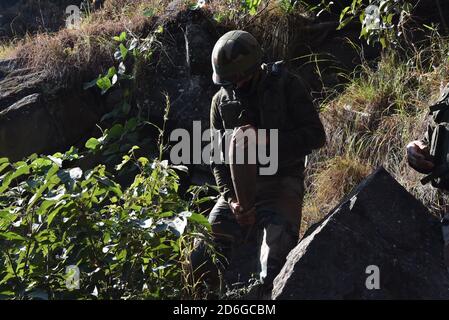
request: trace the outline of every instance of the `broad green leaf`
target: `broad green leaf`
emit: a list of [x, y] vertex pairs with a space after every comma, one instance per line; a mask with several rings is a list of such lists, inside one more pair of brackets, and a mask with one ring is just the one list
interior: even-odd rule
[[128, 53], [128, 49], [122, 44], [120, 44], [119, 48], [121, 55], [121, 57], [124, 61], [126, 58]]
[[345, 7], [341, 12], [339, 20], [341, 24], [341, 22], [342, 22], [346, 14], [351, 8], [352, 7], [347, 6], [349, 7]]
[[200, 224], [204, 226], [209, 229], [211, 227], [209, 222], [207, 218], [204, 216], [200, 214], [195, 213], [191, 213], [193, 214], [189, 217], [188, 218], [189, 220]]
[[126, 121], [125, 128], [126, 131], [130, 131], [135, 130], [139, 123], [139, 120], [136, 118], [134, 117]]
[[54, 219], [58, 214], [62, 208], [63, 207], [59, 207], [50, 212], [49, 216], [48, 214], [47, 221], [47, 222], [49, 228], [51, 224]]
[[139, 162], [141, 166], [146, 167], [144, 166], [148, 165], [149, 161], [148, 158], [144, 157], [140, 157], [138, 158], [138, 162]]
[[6, 168], [10, 166], [10, 164], [8, 163], [4, 163], [0, 164], [0, 173], [2, 173]]
[[97, 86], [102, 90], [102, 94], [106, 93], [112, 86], [112, 84], [110, 78], [106, 76], [107, 77], [103, 77], [97, 80]]
[[2, 185], [0, 187], [0, 194], [4, 192], [9, 186], [10, 184], [13, 180], [22, 176], [30, 173], [30, 167], [24, 162], [17, 162], [18, 166], [16, 167], [15, 171], [11, 171], [7, 173], [4, 177], [2, 181]]
[[348, 17], [341, 22], [340, 21], [340, 25], [337, 28], [337, 30], [341, 30], [342, 29], [352, 21], [354, 17], [353, 16], [349, 16], [351, 17]]
[[50, 166], [52, 164], [52, 160], [51, 160], [48, 158], [37, 158], [39, 159], [35, 159], [30, 165], [30, 168], [31, 166], [33, 170], [38, 170], [44, 167]]
[[7, 240], [19, 240], [24, 241], [28, 240], [24, 237], [16, 233], [10, 231], [8, 232], [0, 232], [0, 237], [1, 237]]
[[111, 79], [115, 74], [116, 76], [117, 71], [116, 73], [116, 68], [114, 67], [112, 67], [108, 69], [107, 77]]
[[[11, 291], [1, 291], [0, 294], [0, 296], [15, 296], [15, 292]], [[12, 278], [13, 278], [12, 274], [11, 277]], [[1, 285], [1, 281], [0, 283]]]
[[112, 128], [107, 131], [107, 139], [111, 141], [119, 138], [124, 132], [124, 128], [122, 124], [115, 124]]
[[127, 33], [124, 31], [120, 34], [119, 39], [119, 40], [123, 42], [124, 41], [125, 41], [127, 37]]
[[97, 146], [100, 145], [100, 141], [97, 141], [99, 140], [95, 138], [91, 138], [86, 142], [85, 147], [91, 150], [96, 150]]

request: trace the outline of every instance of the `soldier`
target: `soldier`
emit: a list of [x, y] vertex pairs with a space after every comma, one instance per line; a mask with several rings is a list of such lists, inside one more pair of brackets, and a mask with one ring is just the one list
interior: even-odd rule
[[[213, 82], [221, 87], [212, 99], [210, 114], [210, 123], [212, 134], [216, 133], [223, 138], [228, 134], [228, 129], [234, 129], [230, 148], [231, 154], [238, 143], [238, 134], [249, 130], [270, 129], [278, 129], [278, 171], [273, 175], [259, 175], [252, 164], [234, 165], [212, 162], [211, 166], [221, 195], [209, 216], [216, 248], [224, 257], [229, 258], [233, 248], [244, 240], [247, 233], [252, 230], [258, 235], [260, 280], [265, 294], [271, 292], [272, 282], [281, 269], [290, 250], [297, 244], [301, 219], [302, 202], [304, 193], [304, 180], [305, 158], [314, 149], [322, 147], [325, 143], [325, 132], [318, 114], [311, 101], [309, 93], [299, 78], [288, 72], [282, 62], [262, 65], [262, 50], [256, 39], [248, 32], [237, 30], [224, 34], [217, 42], [212, 52]], [[191, 257], [192, 269], [198, 274], [205, 275], [209, 282], [217, 281], [218, 271], [209, 261], [204, 244], [200, 243], [196, 247]], [[268, 138], [264, 141], [247, 141], [258, 146], [271, 144]], [[225, 151], [212, 147], [212, 154]], [[222, 268], [226, 267], [227, 261], [222, 258]]]
[[[431, 182], [433, 186], [442, 190], [449, 191], [449, 182], [448, 178], [449, 166], [448, 159], [449, 145], [448, 134], [447, 130], [449, 121], [449, 83], [442, 92], [439, 100], [430, 107], [430, 115], [426, 134], [422, 140], [416, 140], [409, 143], [406, 148], [406, 153], [408, 164], [415, 170], [420, 173], [428, 175], [420, 180], [424, 184]], [[441, 215], [443, 216], [441, 220], [444, 245], [443, 253], [446, 267], [449, 273], [449, 211]]]
[[[449, 122], [449, 114], [448, 110], [449, 102], [449, 84], [447, 84], [440, 93], [440, 97], [434, 104], [429, 107], [430, 113], [429, 113], [427, 129], [423, 139], [410, 142], [406, 147], [406, 153], [408, 164], [416, 171], [423, 174], [430, 174], [437, 169], [436, 162], [441, 162], [442, 159], [437, 159], [443, 157], [445, 163], [447, 158], [441, 154], [442, 149], [446, 150], [445, 146], [448, 144], [443, 131], [440, 131], [439, 124], [444, 124]], [[432, 141], [433, 143], [433, 154], [432, 156], [429, 148]], [[444, 136], [444, 139], [440, 138]]]

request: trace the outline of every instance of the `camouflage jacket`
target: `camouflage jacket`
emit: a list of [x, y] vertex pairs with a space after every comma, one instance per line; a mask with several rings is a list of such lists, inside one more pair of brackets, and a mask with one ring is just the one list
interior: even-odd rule
[[[212, 100], [210, 114], [210, 123], [212, 132], [219, 131], [220, 136], [224, 136], [225, 130], [247, 124], [252, 124], [257, 128], [278, 129], [278, 148], [279, 169], [276, 175], [281, 176], [288, 175], [304, 178], [304, 170], [305, 156], [310, 154], [312, 150], [322, 147], [325, 143], [325, 132], [317, 111], [314, 107], [308, 91], [300, 78], [288, 72], [282, 64], [276, 63], [269, 65], [263, 65], [262, 70], [252, 82], [250, 89], [244, 93], [222, 87], [214, 96]], [[211, 161], [211, 166], [221, 194], [229, 201], [234, 195], [229, 165], [225, 164], [218, 164]], [[233, 103], [241, 106], [245, 113], [245, 118], [241, 119], [237, 108], [232, 108]], [[212, 152], [223, 152], [223, 150], [215, 150], [212, 146]]]

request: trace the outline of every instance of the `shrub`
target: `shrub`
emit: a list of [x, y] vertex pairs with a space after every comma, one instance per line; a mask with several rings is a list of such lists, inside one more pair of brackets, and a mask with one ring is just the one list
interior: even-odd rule
[[[179, 180], [177, 172], [187, 170], [183, 167], [168, 165], [167, 161], [136, 156], [140, 147], [134, 146], [125, 154], [115, 147], [127, 145], [123, 138], [127, 134], [127, 126], [116, 125], [110, 130], [105, 130], [103, 137], [89, 139], [86, 143], [87, 152], [79, 152], [73, 148], [66, 152], [47, 156], [34, 155], [13, 164], [3, 157], [0, 161], [0, 298], [27, 299], [159, 299], [189, 297], [197, 297], [196, 286], [201, 279], [189, 279], [187, 265], [194, 238], [202, 238], [209, 244], [209, 225], [207, 219], [194, 211], [198, 204], [208, 200], [199, 196], [203, 193], [190, 187], [191, 197], [185, 200], [178, 194]], [[116, 161], [110, 154], [123, 154], [121, 161], [110, 171], [104, 163], [83, 170], [77, 165], [93, 153], [101, 153]], [[80, 271], [80, 289], [69, 290], [66, 283], [74, 276], [67, 271], [72, 270], [75, 265]], [[134, 177], [128, 187], [118, 183], [118, 175], [123, 172]]]

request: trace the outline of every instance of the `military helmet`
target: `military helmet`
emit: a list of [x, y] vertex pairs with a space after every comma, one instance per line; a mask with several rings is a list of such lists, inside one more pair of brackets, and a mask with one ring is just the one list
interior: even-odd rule
[[212, 54], [213, 78], [213, 82], [218, 85], [228, 85], [251, 74], [261, 67], [262, 59], [262, 50], [260, 45], [256, 39], [250, 33], [239, 30], [235, 30], [226, 33], [218, 40], [214, 47]]

